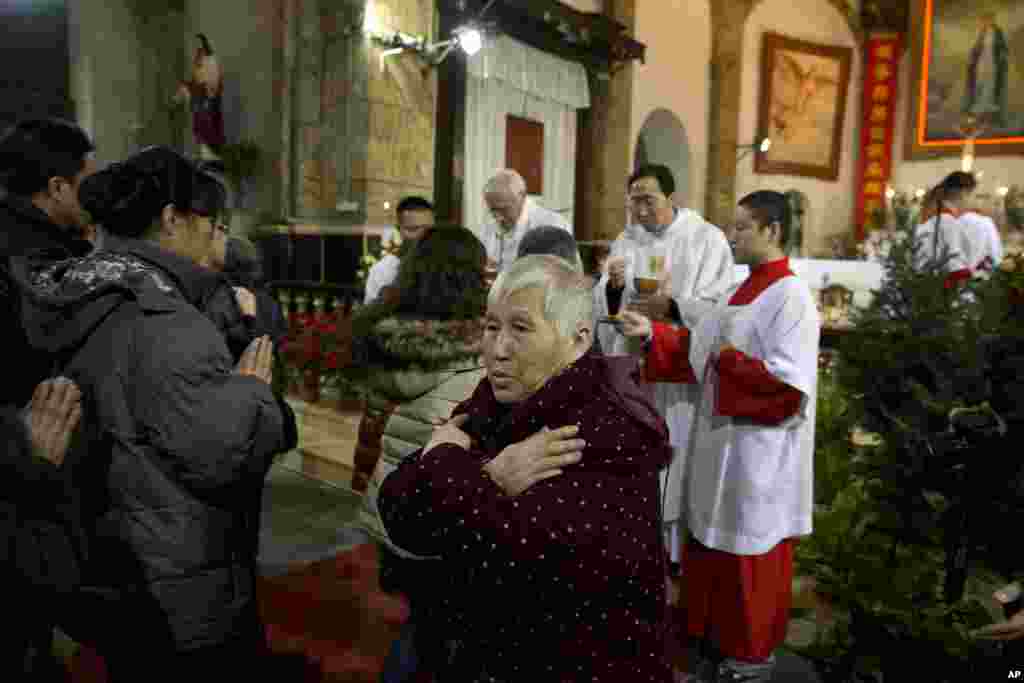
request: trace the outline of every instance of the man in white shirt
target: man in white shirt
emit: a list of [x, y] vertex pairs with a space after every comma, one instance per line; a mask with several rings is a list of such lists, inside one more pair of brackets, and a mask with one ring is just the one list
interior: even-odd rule
[[[605, 273], [595, 289], [595, 316], [616, 316], [624, 306], [631, 305], [654, 319], [679, 321], [678, 308], [683, 302], [694, 299], [715, 300], [732, 285], [735, 277], [732, 255], [723, 232], [692, 210], [675, 208], [671, 198], [675, 189], [674, 177], [668, 167], [653, 164], [643, 166], [631, 176], [628, 186], [631, 214], [635, 222], [627, 226], [611, 247]], [[668, 423], [675, 453], [671, 467], [662, 474], [664, 532], [671, 562], [677, 566], [681, 561], [681, 548], [686, 531], [683, 481], [691, 423], [700, 391], [694, 381], [687, 383], [654, 382], [653, 387], [656, 406]], [[659, 292], [642, 297], [636, 290], [634, 278], [650, 268], [644, 262], [653, 258], [662, 259]], [[626, 340], [610, 326], [600, 325], [597, 334], [602, 350], [609, 356], [629, 354]]]
[[487, 251], [490, 267], [499, 273], [516, 260], [520, 241], [526, 233], [540, 226], [554, 226], [572, 234], [572, 229], [565, 217], [540, 205], [527, 195], [526, 183], [519, 173], [511, 169], [502, 169], [490, 178], [484, 187], [484, 199], [492, 218], [482, 226], [479, 236]]
[[[397, 206], [396, 213], [398, 224], [397, 228], [402, 240], [400, 253], [406, 253], [412, 244], [418, 240], [435, 221], [433, 205], [423, 197], [409, 196], [402, 199]], [[392, 285], [397, 278], [401, 258], [394, 254], [385, 254], [369, 271], [366, 282], [364, 303], [369, 303], [377, 299], [383, 288]]]
[[1002, 261], [1004, 254], [1001, 236], [995, 223], [990, 217], [984, 215], [971, 205], [972, 196], [977, 187], [977, 180], [973, 174], [961, 171], [957, 171], [948, 175], [942, 182], [944, 202], [955, 211], [966, 226], [966, 236], [970, 251], [969, 256], [969, 267], [974, 271], [990, 271], [999, 266]]
[[717, 658], [698, 652], [691, 662], [695, 681], [736, 681], [763, 683], [771, 679], [775, 649], [784, 643], [789, 618], [795, 541], [812, 532], [814, 430], [820, 326], [815, 300], [806, 283], [793, 274], [783, 251], [790, 227], [790, 209], [784, 194], [761, 190], [741, 199], [734, 224], [727, 230], [736, 262], [751, 267], [750, 276], [713, 304], [694, 302], [681, 304], [684, 327], [656, 322], [627, 310], [623, 315], [624, 334], [646, 341], [646, 367], [653, 375], [671, 380], [685, 374], [699, 378], [700, 397], [691, 437], [687, 480], [690, 529], [694, 537], [687, 549], [686, 573], [687, 634], [710, 644]]

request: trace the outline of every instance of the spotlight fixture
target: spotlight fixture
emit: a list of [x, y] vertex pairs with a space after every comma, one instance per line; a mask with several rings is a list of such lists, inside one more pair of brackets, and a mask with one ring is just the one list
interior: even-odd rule
[[770, 138], [765, 137], [760, 140], [760, 142], [755, 141], [754, 143], [743, 145], [737, 145], [737, 151], [742, 150], [742, 152], [737, 159], [737, 163], [751, 153], [756, 149], [761, 154], [767, 153], [771, 149], [772, 142]]
[[484, 46], [484, 35], [482, 31], [470, 24], [456, 28], [453, 32], [453, 37], [447, 40], [428, 44], [425, 38], [400, 32], [386, 33], [370, 33], [370, 39], [385, 50], [381, 53], [381, 58], [407, 52], [414, 52], [431, 66], [437, 66], [445, 60], [454, 48], [459, 47], [468, 57], [477, 54]]

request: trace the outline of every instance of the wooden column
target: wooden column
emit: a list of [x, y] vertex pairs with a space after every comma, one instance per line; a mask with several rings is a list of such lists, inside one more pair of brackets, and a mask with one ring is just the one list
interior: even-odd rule
[[712, 0], [712, 53], [710, 87], [710, 119], [708, 133], [708, 161], [705, 205], [708, 221], [720, 226], [732, 220], [734, 206], [737, 163], [737, 146], [739, 142], [739, 112], [742, 90], [743, 31], [746, 20], [755, 4], [755, 0]]
[[[461, 225], [463, 217], [463, 190], [465, 143], [465, 114], [468, 65], [464, 52], [455, 49], [438, 68], [434, 180], [435, 213], [438, 219]], [[445, 4], [439, 2], [439, 35], [448, 36], [460, 23], [461, 17]], [[469, 200], [480, 201], [480, 197]]]
[[[634, 62], [630, 61], [618, 66], [618, 70], [608, 78], [590, 77], [591, 107], [582, 114], [579, 121], [577, 155], [577, 207], [576, 236], [579, 241], [613, 240], [625, 226], [625, 207], [626, 183], [632, 169], [630, 163], [633, 145], [632, 126]], [[635, 20], [636, 0], [610, 0], [606, 5], [606, 15], [626, 26], [627, 33], [635, 35]]]

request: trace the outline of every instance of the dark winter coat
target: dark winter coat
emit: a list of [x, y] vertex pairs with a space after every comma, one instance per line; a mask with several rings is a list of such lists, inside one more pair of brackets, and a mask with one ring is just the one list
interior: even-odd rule
[[37, 384], [49, 376], [50, 364], [47, 354], [31, 349], [19, 324], [20, 314], [17, 307], [18, 296], [12, 294], [12, 284], [8, 275], [11, 257], [21, 257], [40, 249], [55, 250], [66, 256], [83, 256], [92, 249], [92, 245], [73, 232], [52, 223], [47, 215], [24, 198], [9, 195], [0, 200], [0, 322], [5, 330], [4, 344], [8, 358], [18, 360], [14, 363], [7, 363], [4, 372], [4, 380], [0, 385], [0, 405], [23, 406], [30, 399]]
[[277, 343], [278, 333], [259, 312], [260, 301], [257, 294], [257, 316], [247, 316], [242, 313], [233, 290], [234, 285], [232, 281], [222, 274], [211, 271], [205, 271], [196, 274], [199, 280], [196, 297], [197, 307], [204, 312], [222, 334], [233, 359], [238, 360], [251, 342], [258, 337], [268, 335]]
[[297, 437], [293, 414], [262, 380], [233, 373], [234, 363], [219, 329], [196, 306], [201, 305], [208, 273], [192, 263], [146, 242], [111, 239], [100, 253], [51, 265], [15, 267], [15, 274], [28, 290], [23, 317], [31, 344], [54, 355], [83, 392], [83, 436], [74, 445], [65, 465], [81, 498], [80, 505], [89, 546], [83, 572], [85, 611], [104, 618], [91, 624], [102, 650], [130, 637], [156, 652], [181, 651], [224, 644], [258, 628], [254, 596], [258, 532], [258, 496], [273, 456], [294, 447]]
[[50, 635], [57, 616], [71, 608], [73, 592], [78, 583], [82, 544], [72, 497], [60, 470], [51, 463], [34, 456], [20, 413], [7, 409], [0, 409], [0, 592], [0, 601], [9, 615], [17, 615], [18, 626], [0, 640], [0, 681], [47, 681], [47, 669], [59, 665], [50, 658]]
[[274, 343], [275, 349], [279, 347], [289, 333], [289, 326], [280, 305], [261, 281], [240, 271], [225, 271], [222, 276], [230, 286], [247, 288], [255, 295], [257, 307], [257, 315], [255, 319], [251, 318], [247, 319], [247, 323], [261, 335], [269, 335]]
[[[617, 382], [604, 358], [591, 352], [556, 376], [524, 402], [510, 406], [499, 405], [486, 378], [454, 414], [467, 413], [466, 430], [475, 442], [470, 451], [445, 443], [423, 456], [419, 450], [404, 460], [382, 484], [378, 507], [388, 534], [396, 545], [420, 555], [440, 555], [451, 578], [446, 597], [452, 622], [448, 630], [458, 642], [450, 680], [467, 683], [527, 681], [542, 683], [570, 681], [643, 682], [672, 680], [664, 649], [665, 561], [659, 529], [658, 471], [669, 464], [671, 453], [666, 424], [635, 386]], [[506, 497], [483, 472], [481, 465], [510, 445], [524, 440], [545, 426], [553, 429], [571, 424], [580, 424], [579, 437], [588, 441], [581, 463], [565, 468], [563, 475], [541, 481], [517, 497]]]

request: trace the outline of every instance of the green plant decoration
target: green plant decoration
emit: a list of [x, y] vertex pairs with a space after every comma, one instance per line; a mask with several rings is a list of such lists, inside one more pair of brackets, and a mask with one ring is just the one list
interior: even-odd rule
[[[822, 371], [819, 389], [815, 466], [816, 506], [813, 535], [797, 545], [797, 572], [810, 577], [833, 611], [836, 623], [803, 653], [816, 661], [825, 682], [920, 680], [952, 683], [978, 679], [973, 675], [999, 654], [997, 646], [971, 639], [970, 631], [998, 618], [991, 591], [1024, 570], [1018, 539], [1003, 531], [1018, 528], [1024, 517], [1024, 468], [1012, 445], [1024, 426], [1024, 314], [1016, 294], [1021, 284], [1017, 261], [963, 286], [946, 286], [947, 254], [917, 266], [919, 246], [908, 225], [883, 262], [887, 277], [870, 306], [852, 314], [856, 332], [842, 342], [836, 362]], [[879, 436], [876, 440], [854, 446], [849, 435], [854, 424]]]

